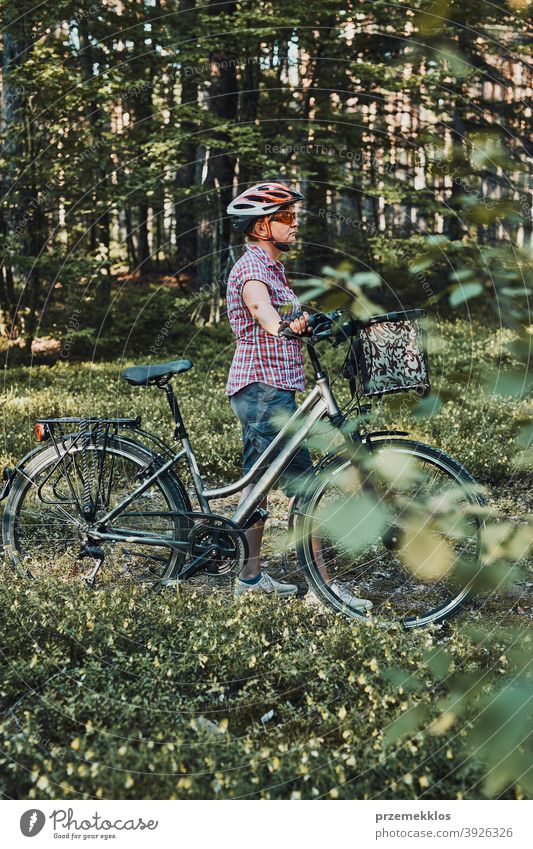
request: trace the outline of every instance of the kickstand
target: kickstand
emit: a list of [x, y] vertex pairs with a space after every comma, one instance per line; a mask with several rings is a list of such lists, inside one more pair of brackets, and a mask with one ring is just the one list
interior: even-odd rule
[[97, 560], [94, 567], [89, 574], [84, 579], [85, 583], [88, 588], [92, 589], [95, 583], [97, 574], [103, 562], [103, 558]]

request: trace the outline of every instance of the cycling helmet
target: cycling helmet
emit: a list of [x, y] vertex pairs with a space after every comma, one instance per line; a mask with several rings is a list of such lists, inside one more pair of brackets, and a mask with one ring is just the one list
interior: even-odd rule
[[[233, 227], [243, 233], [250, 232], [256, 219], [272, 214], [280, 209], [304, 199], [304, 195], [297, 191], [277, 182], [263, 182], [246, 189], [227, 206], [227, 214], [233, 217]], [[287, 250], [289, 246], [284, 243], [273, 243], [282, 250]], [[266, 237], [267, 241], [273, 240], [268, 227], [268, 231], [270, 235]]]

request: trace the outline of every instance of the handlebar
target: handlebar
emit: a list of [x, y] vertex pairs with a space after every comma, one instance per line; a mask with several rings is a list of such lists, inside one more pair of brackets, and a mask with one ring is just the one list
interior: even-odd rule
[[361, 328], [367, 327], [375, 323], [388, 322], [399, 322], [421, 318], [426, 315], [426, 310], [414, 308], [397, 311], [393, 311], [380, 315], [372, 316], [365, 320], [356, 320]]
[[[394, 311], [369, 317], [368, 319], [350, 319], [333, 330], [333, 325], [343, 314], [343, 310], [338, 310], [327, 313], [316, 313], [310, 316], [306, 330], [303, 334], [294, 333], [289, 327], [278, 332], [279, 337], [305, 339], [311, 343], [327, 339], [333, 340], [337, 345], [360, 330], [381, 322], [398, 322], [420, 318], [426, 316], [426, 311], [422, 309], [405, 309], [407, 310]], [[310, 328], [312, 332], [307, 332]]]

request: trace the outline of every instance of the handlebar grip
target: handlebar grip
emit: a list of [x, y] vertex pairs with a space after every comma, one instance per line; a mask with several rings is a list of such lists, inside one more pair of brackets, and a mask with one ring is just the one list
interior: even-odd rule
[[331, 329], [333, 324], [342, 314], [343, 310], [336, 310], [327, 313], [319, 312], [314, 313], [309, 316], [308, 324], [304, 333], [297, 334], [287, 327], [278, 331], [278, 336], [288, 338], [310, 338], [316, 341], [331, 337]]
[[302, 333], [296, 333], [288, 327], [278, 331], [278, 337], [291, 338], [301, 339], [310, 336], [311, 334], [306, 332]]
[[367, 327], [375, 323], [388, 322], [397, 322], [420, 318], [426, 316], [426, 311], [422, 309], [405, 309], [407, 310], [394, 311], [379, 315], [372, 316], [365, 320], [360, 320], [360, 327]]

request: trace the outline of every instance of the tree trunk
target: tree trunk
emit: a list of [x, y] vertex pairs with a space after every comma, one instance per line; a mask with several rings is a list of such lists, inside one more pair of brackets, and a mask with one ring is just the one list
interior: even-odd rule
[[139, 269], [140, 273], [145, 272], [151, 268], [152, 262], [149, 244], [149, 230], [148, 226], [149, 208], [147, 201], [142, 201], [138, 207], [139, 220], [138, 233], [138, 249]]
[[[235, 157], [225, 149], [229, 138], [226, 126], [236, 121], [238, 100], [235, 64], [222, 48], [215, 48], [209, 53], [210, 79], [209, 95], [207, 105], [210, 112], [218, 119], [218, 127], [212, 131], [210, 148], [207, 152], [207, 171], [202, 186], [205, 212], [198, 223], [199, 229], [197, 283], [199, 287], [210, 285], [214, 289], [220, 278], [221, 260], [224, 261], [230, 244], [231, 222], [226, 215], [225, 211], [232, 198], [235, 167]], [[206, 230], [210, 230], [215, 250], [206, 251], [204, 247]], [[210, 0], [209, 14], [217, 15], [219, 8], [218, 0]], [[230, 3], [225, 6], [226, 13], [231, 14], [236, 12], [236, 3]]]
[[133, 222], [130, 208], [127, 206], [124, 210], [124, 216], [126, 235], [126, 243], [128, 254], [128, 263], [130, 268], [136, 268], [138, 265], [138, 258], [133, 237]]
[[29, 212], [24, 209], [20, 200], [17, 185], [17, 170], [23, 168], [26, 160], [26, 154], [23, 141], [24, 134], [20, 132], [23, 123], [24, 103], [24, 87], [17, 83], [16, 72], [29, 48], [24, 18], [18, 18], [14, 8], [10, 14], [5, 8], [5, 29], [3, 35], [3, 45], [1, 130], [6, 139], [3, 152], [5, 162], [1, 187], [1, 191], [7, 210], [5, 214], [0, 211], [0, 231], [4, 238], [4, 245], [13, 235], [12, 248], [6, 246], [1, 259], [2, 273], [2, 284], [0, 292], [0, 321], [7, 331], [15, 325], [16, 319], [15, 313], [16, 297], [13, 279], [13, 263], [11, 254], [18, 250], [17, 239], [23, 243], [26, 226], [23, 222], [24, 214]]
[[[311, 213], [307, 230], [308, 234], [308, 242], [302, 263], [304, 274], [317, 275], [329, 259], [330, 239], [328, 221], [326, 214], [328, 207], [329, 165], [321, 155], [311, 157], [310, 166], [312, 170], [307, 193], [307, 207]], [[323, 30], [323, 39], [318, 46], [311, 85], [306, 93], [303, 104], [304, 118], [308, 118], [319, 123], [321, 136], [328, 134], [328, 120], [331, 116], [330, 98], [331, 84], [331, 62], [328, 61], [332, 29], [335, 23], [335, 15], [329, 14], [319, 23]], [[312, 142], [308, 135], [307, 141]]]
[[[178, 166], [174, 180], [177, 197], [174, 207], [176, 251], [176, 264], [177, 274], [181, 269], [189, 276], [192, 272], [196, 258], [197, 244], [197, 236], [194, 225], [195, 214], [194, 187], [196, 182], [195, 171], [197, 152], [197, 141], [194, 135], [195, 122], [189, 118], [183, 117], [180, 122], [182, 137], [179, 147]], [[198, 75], [193, 64], [188, 63], [186, 57], [186, 47], [180, 48], [180, 70], [181, 106], [190, 109], [198, 102]], [[191, 42], [195, 37], [197, 26], [196, 0], [180, 0], [180, 32], [182, 42]]]
[[108, 311], [111, 295], [111, 281], [109, 275], [110, 226], [111, 222], [107, 195], [108, 191], [107, 162], [101, 148], [105, 149], [104, 130], [105, 122], [104, 113], [92, 91], [94, 58], [88, 19], [83, 17], [78, 24], [80, 44], [80, 61], [81, 75], [88, 92], [91, 92], [85, 107], [87, 120], [91, 130], [91, 141], [93, 148], [97, 151], [94, 164], [95, 173], [94, 188], [92, 195], [94, 213], [90, 219], [89, 228], [90, 249], [92, 253], [103, 257], [102, 265], [99, 270], [94, 297], [94, 319], [97, 323], [100, 316], [105, 316], [109, 322]]
[[[463, 102], [461, 86], [456, 94], [453, 110], [452, 137], [453, 141], [452, 174], [456, 173], [452, 180], [451, 194], [449, 200], [450, 209], [457, 214], [448, 216], [446, 234], [450, 240], [461, 240], [466, 232], [461, 221], [461, 214], [462, 206], [460, 197], [463, 193], [463, 189], [460, 185], [457, 178], [461, 175], [466, 164], [466, 159], [461, 141], [465, 138], [465, 124], [458, 105]], [[465, 168], [466, 174], [469, 168]]]

